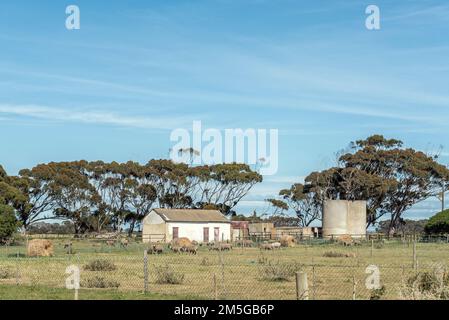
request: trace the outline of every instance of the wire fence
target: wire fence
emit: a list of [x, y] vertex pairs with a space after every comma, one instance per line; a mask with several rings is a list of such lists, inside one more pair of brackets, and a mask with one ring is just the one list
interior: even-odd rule
[[447, 244], [433, 244], [399, 243], [387, 244], [366, 241], [361, 245], [348, 248], [337, 244], [298, 245], [294, 247], [264, 250], [258, 247], [235, 247], [220, 251], [215, 247], [201, 246], [194, 252], [175, 252], [167, 246], [158, 244], [160, 251], [146, 250], [152, 246], [147, 244], [133, 243], [126, 247], [114, 246], [86, 241], [73, 242], [73, 253], [69, 253], [62, 243], [56, 244], [53, 257], [27, 257], [25, 246], [0, 247], [0, 300], [9, 289], [14, 288], [25, 291], [31, 288], [40, 289], [43, 299], [49, 289], [67, 290], [67, 283], [72, 275], [67, 268], [72, 265], [79, 269], [80, 297], [101, 298], [106, 292], [131, 293], [144, 293], [149, 296], [156, 295], [162, 298], [202, 299], [348, 299], [448, 299], [447, 289], [449, 285], [448, 258], [444, 255], [448, 248]]

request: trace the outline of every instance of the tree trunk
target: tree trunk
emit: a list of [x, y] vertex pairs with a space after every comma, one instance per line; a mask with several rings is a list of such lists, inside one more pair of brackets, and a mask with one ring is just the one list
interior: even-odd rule
[[128, 232], [128, 236], [131, 237], [133, 233], [135, 226], [136, 221], [137, 220], [133, 219], [130, 225]]

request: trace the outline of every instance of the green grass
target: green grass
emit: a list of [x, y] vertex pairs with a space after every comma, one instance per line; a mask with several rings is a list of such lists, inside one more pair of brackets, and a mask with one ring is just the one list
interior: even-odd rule
[[[0, 300], [74, 300], [74, 291], [61, 288], [56, 288], [40, 286], [34, 286], [0, 285]], [[115, 290], [94, 290], [80, 289], [78, 295], [79, 300], [181, 300], [192, 299], [192, 297], [179, 296], [175, 295], [165, 295], [154, 293], [148, 293], [146, 294], [132, 291], [126, 292]]]

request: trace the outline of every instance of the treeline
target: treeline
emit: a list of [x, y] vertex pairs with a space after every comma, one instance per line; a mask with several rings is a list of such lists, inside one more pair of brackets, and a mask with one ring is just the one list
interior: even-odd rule
[[373, 135], [364, 140], [352, 142], [347, 150], [336, 154], [336, 166], [320, 172], [313, 172], [305, 178], [305, 183], [295, 183], [288, 189], [281, 190], [276, 199], [268, 199], [277, 214], [293, 211], [299, 219], [299, 224], [306, 227], [316, 220], [321, 219], [322, 206], [325, 199], [360, 200], [367, 200], [367, 227], [375, 225], [388, 216], [388, 222], [382, 222], [382, 229], [392, 233], [402, 231], [404, 224], [403, 213], [415, 204], [432, 196], [436, 196], [449, 189], [449, 171], [447, 167], [437, 162], [438, 154], [431, 155], [409, 148], [404, 148], [402, 141], [394, 139], [387, 139], [380, 135]]
[[21, 226], [27, 230], [35, 223], [54, 218], [72, 222], [75, 233], [100, 232], [106, 229], [121, 231], [125, 224], [129, 225], [130, 235], [149, 212], [155, 207], [168, 208], [184, 208], [217, 209], [228, 216], [234, 213], [233, 209], [255, 184], [262, 181], [262, 176], [245, 164], [223, 164], [199, 166], [191, 166], [181, 163], [175, 163], [170, 160], [152, 160], [144, 165], [130, 161], [125, 163], [94, 161], [54, 162], [38, 165], [34, 168], [21, 170], [17, 176], [8, 176], [0, 166], [0, 204], [4, 206], [3, 211], [8, 207], [9, 216], [15, 215]]

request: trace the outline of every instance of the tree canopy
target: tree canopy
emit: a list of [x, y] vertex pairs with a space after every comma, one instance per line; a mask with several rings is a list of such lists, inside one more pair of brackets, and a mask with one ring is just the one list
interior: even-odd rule
[[[449, 178], [449, 171], [447, 167], [438, 163], [437, 156], [432, 156], [410, 148], [404, 148], [402, 140], [388, 139], [380, 135], [373, 135], [364, 140], [360, 140], [351, 143], [351, 151], [343, 154], [338, 158], [338, 166], [330, 168], [320, 172], [313, 172], [305, 178], [305, 185], [295, 184], [288, 190], [281, 190], [280, 195], [298, 215], [311, 216], [312, 209], [320, 209], [324, 199], [361, 200], [367, 200], [367, 227], [376, 224], [383, 216], [390, 214], [388, 232], [392, 233], [401, 226], [403, 213], [415, 204], [440, 192], [443, 187], [446, 191]], [[310, 199], [305, 195], [309, 195]]]
[[449, 234], [449, 209], [440, 212], [430, 218], [426, 225], [424, 229], [426, 233], [431, 234]]
[[262, 181], [262, 176], [247, 165], [234, 163], [205, 166], [195, 166], [163, 160], [151, 160], [145, 165], [130, 161], [125, 163], [94, 161], [53, 162], [46, 164], [40, 164], [30, 169], [21, 170], [18, 176], [8, 177], [0, 166], [0, 204], [10, 205], [26, 230], [32, 225], [53, 218], [71, 222], [76, 233], [81, 233], [93, 231], [100, 232], [105, 229], [121, 231], [124, 225], [128, 224], [130, 234], [138, 226], [146, 215], [155, 207], [172, 208], [198, 208], [217, 209], [229, 215], [234, 213], [233, 209], [255, 184]]

